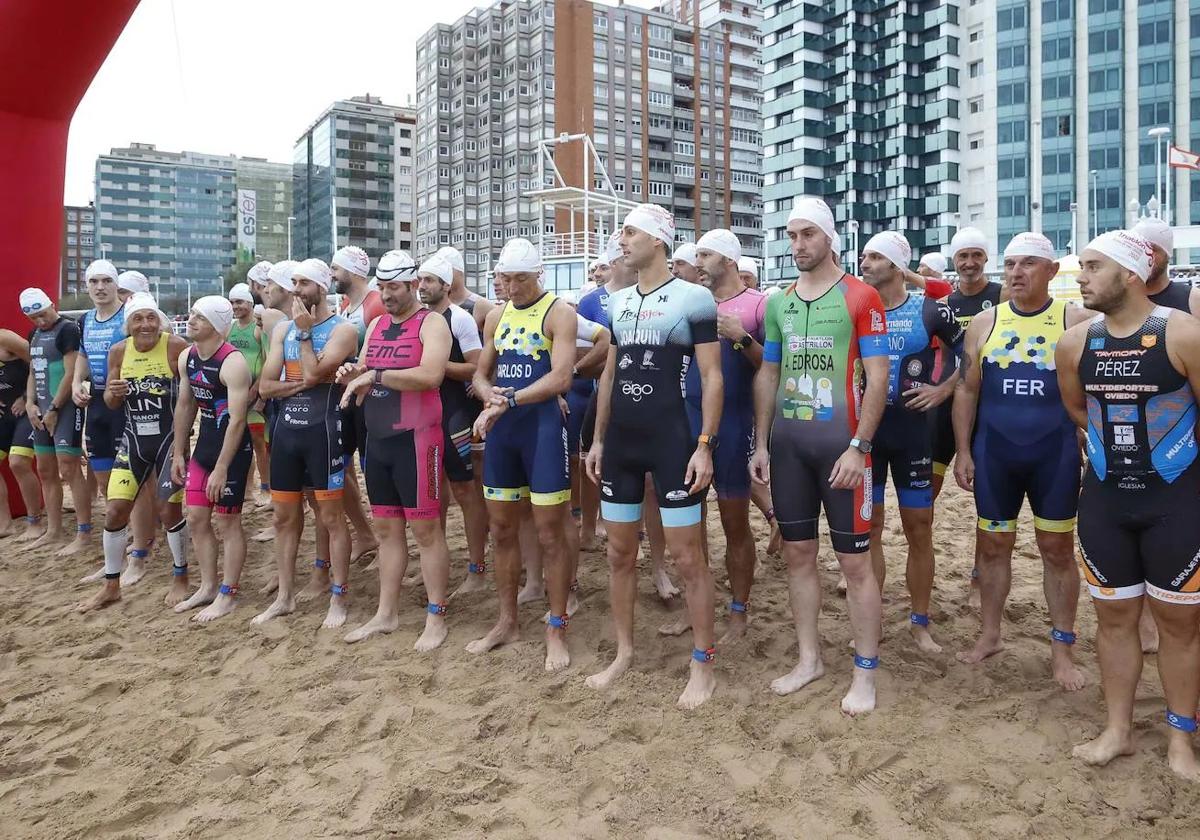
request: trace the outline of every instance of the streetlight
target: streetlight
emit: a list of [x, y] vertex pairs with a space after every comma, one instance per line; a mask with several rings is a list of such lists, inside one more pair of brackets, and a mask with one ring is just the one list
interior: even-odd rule
[[1089, 173], [1092, 183], [1092, 208], [1094, 223], [1094, 230], [1091, 234], [1091, 238], [1095, 238], [1099, 235], [1098, 196], [1098, 170], [1092, 169]]
[[290, 261], [292, 258], [292, 225], [296, 218], [295, 216], [287, 216], [287, 257]]
[[1147, 135], [1155, 139], [1156, 177], [1156, 194], [1165, 197], [1166, 215], [1164, 219], [1169, 225], [1170, 194], [1169, 189], [1169, 176], [1167, 180], [1165, 193], [1163, 189], [1162, 172], [1162, 151], [1159, 139], [1168, 137], [1171, 131], [1169, 127], [1159, 126], [1148, 130]]
[[191, 277], [186, 278], [187, 298], [187, 310], [189, 314], [192, 307], [192, 300]]
[[1075, 202], [1070, 202], [1071, 222], [1071, 242], [1072, 252], [1078, 254], [1081, 249], [1078, 242], [1077, 215], [1078, 204]]
[[859, 222], [855, 219], [849, 220], [851, 253], [850, 257], [852, 268], [851, 274], [857, 276], [858, 274], [858, 244]]

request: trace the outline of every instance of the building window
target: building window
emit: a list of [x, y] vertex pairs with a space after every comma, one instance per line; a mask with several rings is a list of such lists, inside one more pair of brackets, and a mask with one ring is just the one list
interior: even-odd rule
[[1121, 39], [1121, 28], [1110, 28], [1110, 29], [1091, 32], [1089, 36], [1088, 46], [1090, 54], [1096, 54], [1119, 51]]
[[982, 73], [983, 64], [982, 59], [969, 63], [969, 74], [970, 78], [978, 78]]
[[1023, 29], [1026, 25], [1026, 11], [1024, 6], [1001, 10], [997, 14], [997, 30], [1001, 32], [1019, 29]]
[[983, 97], [973, 97], [968, 102], [968, 112], [971, 114], [976, 114], [982, 112], [983, 108]]

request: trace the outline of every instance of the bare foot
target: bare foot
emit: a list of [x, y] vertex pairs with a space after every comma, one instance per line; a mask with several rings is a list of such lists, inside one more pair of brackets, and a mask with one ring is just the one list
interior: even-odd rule
[[725, 632], [718, 641], [718, 647], [737, 641], [744, 637], [747, 634], [749, 618], [745, 612], [740, 612], [730, 611], [727, 621], [727, 626]]
[[1168, 766], [1176, 775], [1189, 782], [1195, 782], [1200, 781], [1200, 765], [1195, 756], [1191, 742], [1191, 734], [1173, 730], [1168, 737]]
[[473, 641], [466, 646], [466, 651], [473, 654], [485, 653], [499, 646], [517, 641], [520, 637], [519, 626], [514, 622], [508, 622], [501, 620], [483, 638]]
[[355, 565], [366, 559], [369, 555], [373, 555], [377, 553], [379, 547], [379, 543], [377, 539], [372, 536], [365, 539], [361, 537], [354, 538], [352, 542], [350, 562]]
[[121, 574], [120, 579], [121, 586], [130, 586], [135, 584], [143, 578], [146, 572], [146, 557], [129, 555], [126, 560], [125, 567]]
[[93, 547], [93, 543], [90, 534], [78, 533], [74, 539], [67, 545], [57, 552], [56, 556], [60, 558], [69, 558], [89, 555]]
[[1133, 739], [1130, 731], [1107, 728], [1096, 739], [1074, 747], [1072, 751], [1073, 756], [1092, 766], [1101, 766], [1105, 765], [1118, 756], [1132, 755], [1135, 751]]
[[1069, 648], [1061, 651], [1057, 648], [1066, 648], [1067, 646], [1052, 643], [1052, 671], [1055, 679], [1065, 691], [1079, 691], [1086, 683], [1086, 678], [1072, 660]]
[[426, 612], [426, 624], [423, 632], [414, 645], [414, 650], [422, 653], [431, 651], [442, 645], [448, 634], [448, 630], [444, 616]]
[[259, 594], [264, 595], [269, 595], [277, 592], [279, 579], [277, 573], [272, 573], [267, 582], [259, 591]]
[[164, 597], [164, 604], [169, 607], [174, 607], [187, 598], [189, 588], [187, 575], [172, 576], [172, 582], [167, 592]]
[[538, 582], [527, 582], [525, 586], [518, 592], [517, 599], [518, 605], [543, 600], [545, 597], [545, 587], [539, 580]]
[[766, 551], [769, 556], [780, 556], [782, 547], [782, 536], [777, 524], [773, 522], [771, 528], [771, 532]]
[[824, 672], [823, 663], [819, 658], [812, 662], [799, 662], [791, 672], [772, 681], [770, 685], [771, 690], [782, 697], [791, 694], [823, 676]]
[[686, 710], [693, 710], [707, 701], [712, 695], [716, 686], [714, 667], [711, 662], [703, 663], [692, 660], [690, 664], [690, 675], [688, 683], [677, 701], [677, 707]]
[[192, 596], [176, 604], [173, 609], [177, 613], [182, 613], [195, 608], [208, 605], [214, 600], [217, 595], [217, 587], [205, 587], [202, 585]]
[[106, 581], [100, 590], [91, 598], [79, 603], [76, 608], [76, 612], [85, 613], [102, 608], [117, 602], [121, 599], [121, 593], [118, 581]]
[[570, 663], [570, 657], [564, 628], [557, 628], [548, 626], [546, 632], [546, 648], [545, 669], [548, 673], [562, 670], [568, 667]]
[[981, 636], [970, 651], [962, 651], [956, 654], [956, 660], [968, 664], [977, 664], [987, 658], [1004, 650], [1003, 645], [999, 639], [988, 639]]
[[660, 635], [673, 636], [679, 636], [691, 629], [691, 621], [686, 611], [685, 611], [674, 621], [660, 626], [658, 630]]
[[322, 629], [334, 629], [344, 626], [348, 614], [347, 605], [347, 600], [345, 596], [331, 595], [329, 606], [326, 617], [322, 624]]
[[30, 548], [36, 548], [56, 543], [61, 541], [66, 538], [66, 534], [62, 530], [55, 531], [45, 530], [35, 539], [29, 545]]
[[295, 609], [295, 599], [281, 600], [278, 596], [275, 601], [264, 611], [254, 617], [251, 621], [251, 625], [260, 625], [275, 618], [293, 613]]
[[229, 594], [219, 594], [214, 601], [207, 607], [194, 616], [192, 620], [203, 623], [207, 623], [230, 614], [236, 607], [235, 595]]
[[661, 566], [653, 570], [652, 574], [655, 588], [660, 599], [669, 604], [675, 597], [681, 595], [680, 591], [672, 582], [665, 568]]
[[629, 654], [623, 655], [619, 653], [612, 664], [602, 672], [590, 676], [584, 681], [589, 688], [600, 690], [606, 689], [625, 673], [631, 665], [633, 655]]
[[275, 530], [273, 526], [270, 526], [261, 530], [252, 536], [250, 540], [257, 542], [268, 542], [275, 539]]
[[876, 705], [875, 671], [855, 667], [851, 687], [842, 701], [841, 706], [843, 712], [851, 716], [865, 713], [874, 710]]
[[10, 519], [6, 524], [0, 525], [0, 539], [18, 535], [22, 532], [21, 528], [15, 522]]
[[36, 540], [46, 533], [46, 526], [44, 520], [40, 518], [32, 523], [26, 522], [23, 530], [16, 538], [16, 542], [26, 542]]
[[488, 587], [485, 573], [468, 573], [461, 584], [454, 591], [449, 597], [449, 601], [457, 597], [481, 591], [485, 591]]
[[330, 587], [329, 568], [314, 568], [307, 584], [297, 595], [297, 602], [304, 603], [316, 599], [328, 592]]
[[399, 625], [398, 615], [389, 616], [376, 614], [371, 620], [347, 634], [344, 638], [345, 642], [351, 644], [367, 639], [374, 635], [391, 633], [398, 629]]
[[97, 570], [87, 575], [80, 579], [79, 583], [84, 584], [96, 583], [104, 579], [105, 573], [104, 565], [102, 563]]
[[933, 640], [928, 627], [910, 623], [910, 631], [917, 646], [922, 652], [934, 654], [943, 652], [943, 648]]

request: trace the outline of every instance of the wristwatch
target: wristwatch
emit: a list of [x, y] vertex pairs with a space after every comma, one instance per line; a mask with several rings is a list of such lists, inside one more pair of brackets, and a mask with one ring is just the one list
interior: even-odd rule
[[509, 408], [514, 408], [518, 406], [516, 397], [514, 392], [514, 394], [508, 396], [507, 400], [507, 404]]
[[849, 445], [864, 454], [869, 454], [872, 450], [872, 441], [863, 439], [856, 437], [851, 439]]
[[297, 330], [295, 336], [298, 341], [310, 341], [312, 338], [312, 334], [310, 330]]
[[374, 382], [377, 385], [383, 385], [382, 381], [383, 369], [375, 369]]
[[717, 444], [717, 435], [700, 434], [697, 438], [697, 443], [708, 447], [711, 451]]
[[733, 349], [740, 351], [745, 349], [752, 345], [754, 342], [753, 336], [752, 337], [749, 333], [745, 334], [733, 344]]

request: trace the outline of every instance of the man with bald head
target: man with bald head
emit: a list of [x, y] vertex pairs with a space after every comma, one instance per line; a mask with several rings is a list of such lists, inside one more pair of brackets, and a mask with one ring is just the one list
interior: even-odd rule
[[957, 445], [955, 479], [963, 489], [974, 494], [977, 512], [976, 555], [982, 599], [982, 631], [973, 649], [957, 654], [960, 661], [975, 664], [1002, 650], [1001, 620], [1010, 585], [1018, 515], [1027, 496], [1033, 513], [1036, 539], [1043, 562], [1044, 586], [1051, 619], [1051, 661], [1054, 678], [1065, 690], [1074, 691], [1084, 686], [1084, 677], [1071, 658], [1080, 582], [1073, 539], [1080, 473], [1080, 456], [1074, 425], [1061, 403], [1055, 371], [1055, 348], [1064, 331], [1088, 318], [1088, 311], [1049, 296], [1049, 284], [1058, 271], [1053, 246], [1042, 233], [1018, 233], [1005, 248], [1004, 263], [1012, 298], [973, 317], [964, 342], [961, 383], [955, 395], [953, 422]]

